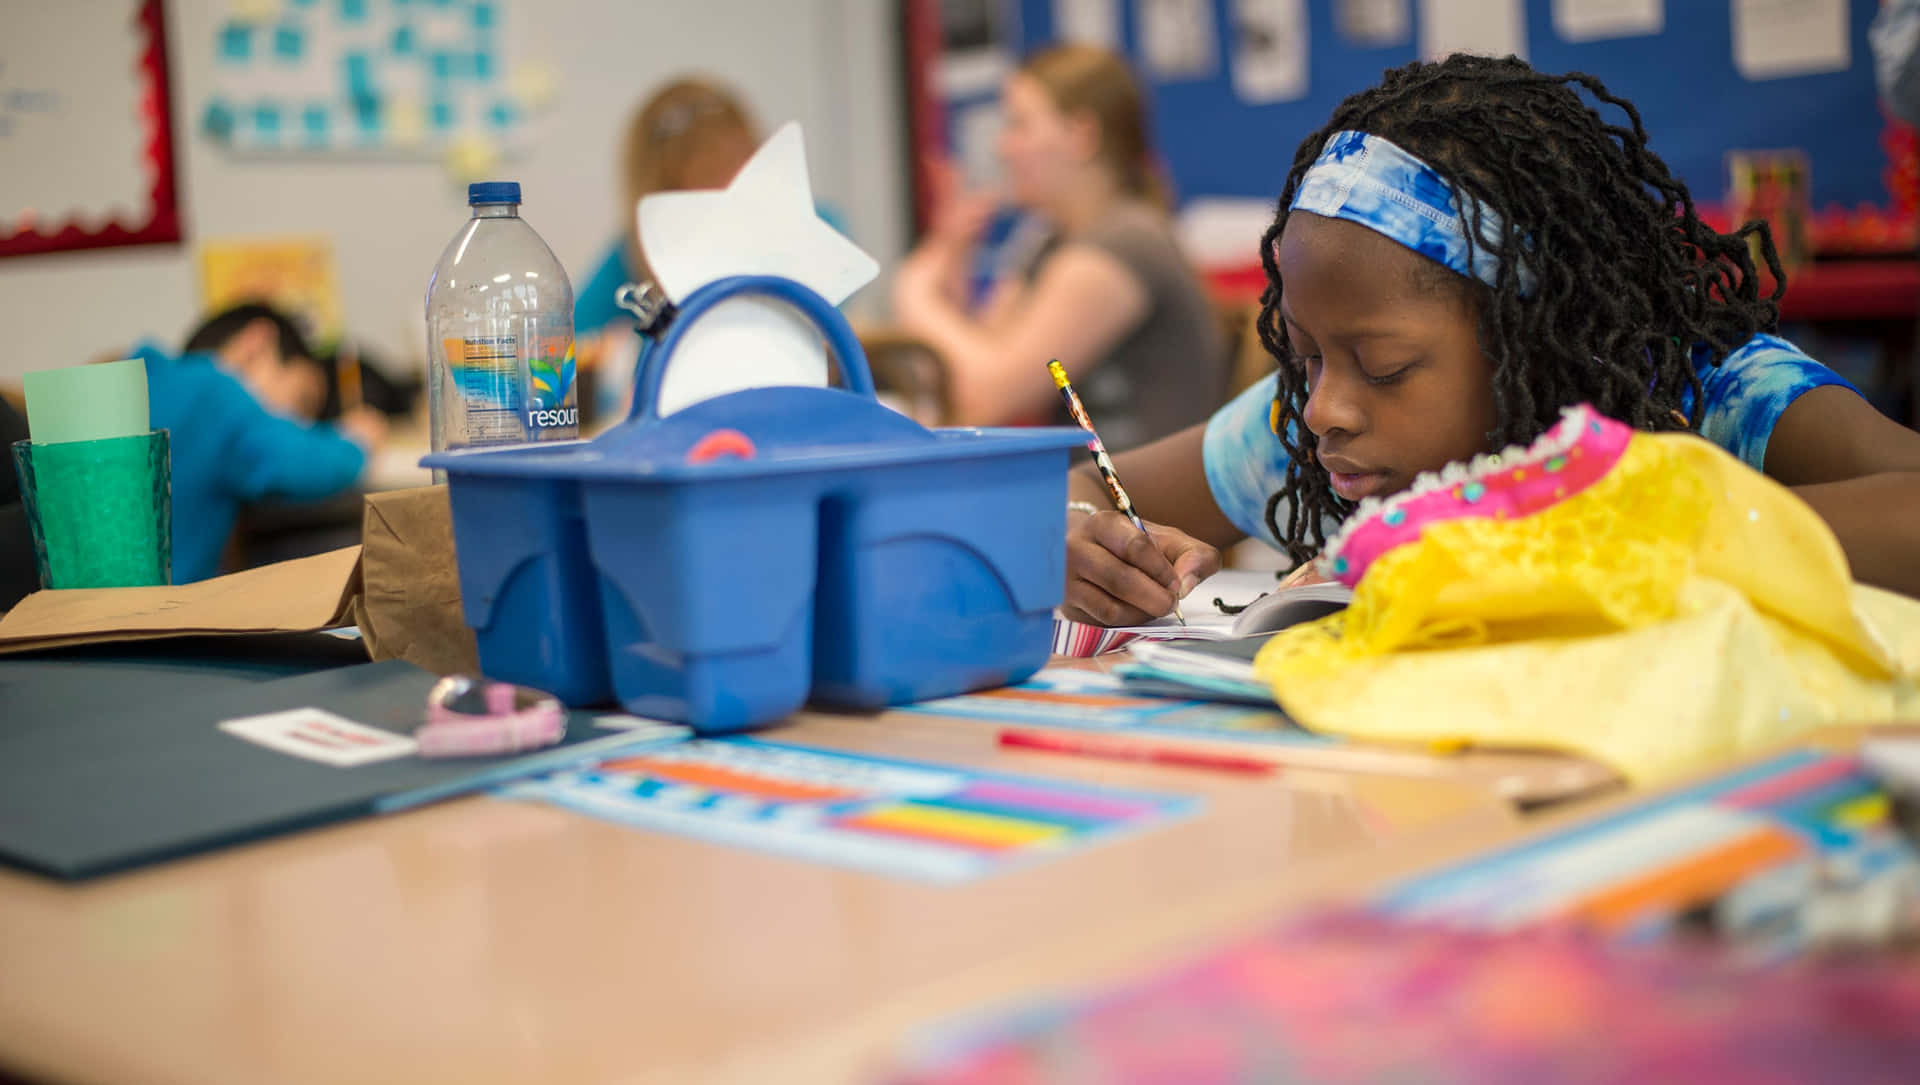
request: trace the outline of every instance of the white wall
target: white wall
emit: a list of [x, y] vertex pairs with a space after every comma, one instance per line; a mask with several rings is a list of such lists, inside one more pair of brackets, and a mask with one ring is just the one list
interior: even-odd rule
[[[792, 118], [803, 123], [817, 196], [843, 212], [856, 239], [888, 267], [905, 248], [907, 198], [894, 3], [873, 0], [508, 0], [529, 54], [546, 60], [558, 79], [556, 100], [535, 122], [528, 155], [504, 164], [498, 174], [523, 183], [526, 215], [580, 284], [616, 234], [616, 154], [627, 114], [651, 86], [675, 74], [698, 69], [739, 87], [768, 129]], [[14, 382], [27, 370], [85, 361], [149, 335], [175, 347], [199, 314], [193, 246], [199, 238], [317, 234], [333, 239], [348, 330], [384, 358], [406, 365], [421, 365], [424, 349], [423, 297], [426, 279], [442, 248], [465, 218], [464, 192], [437, 163], [314, 158], [237, 158], [204, 140], [197, 127], [209, 86], [214, 31], [233, 0], [168, 0], [167, 7], [175, 140], [187, 240], [179, 244], [0, 259], [0, 324], [9, 334], [0, 355], [0, 381]], [[880, 301], [878, 283], [856, 297], [855, 312]]]

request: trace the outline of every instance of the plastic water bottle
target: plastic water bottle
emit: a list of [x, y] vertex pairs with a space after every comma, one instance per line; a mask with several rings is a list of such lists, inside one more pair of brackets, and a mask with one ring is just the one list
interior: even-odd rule
[[448, 245], [430, 277], [427, 294], [430, 429], [432, 450], [575, 438], [579, 434], [572, 316], [575, 297], [567, 275], [546, 244], [518, 212], [521, 198], [518, 182], [488, 182], [469, 185], [470, 219]]

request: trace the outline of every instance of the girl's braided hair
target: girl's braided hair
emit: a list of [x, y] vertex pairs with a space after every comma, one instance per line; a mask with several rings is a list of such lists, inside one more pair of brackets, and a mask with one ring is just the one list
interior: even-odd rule
[[[1313, 557], [1325, 545], [1325, 532], [1354, 509], [1333, 493], [1302, 415], [1308, 395], [1305, 368], [1290, 348], [1279, 307], [1283, 285], [1275, 254], [1296, 190], [1331, 133], [1353, 129], [1384, 137], [1426, 162], [1458, 192], [1469, 194], [1501, 217], [1500, 231], [1483, 233], [1476, 210], [1465, 212], [1469, 246], [1484, 237], [1500, 263], [1494, 286], [1446, 272], [1474, 301], [1480, 343], [1491, 364], [1497, 427], [1486, 436], [1489, 449], [1530, 441], [1553, 424], [1562, 408], [1580, 401], [1638, 429], [1697, 428], [1703, 399], [1691, 356], [1696, 345], [1707, 349], [1715, 366], [1754, 335], [1775, 329], [1785, 277], [1766, 225], [1758, 221], [1724, 235], [1700, 221], [1687, 188], [1650, 149], [1638, 111], [1591, 75], [1544, 75], [1518, 59], [1456, 55], [1439, 63], [1416, 63], [1389, 71], [1379, 85], [1343, 100], [1325, 127], [1301, 142], [1260, 251], [1267, 279], [1257, 328], [1262, 344], [1280, 363], [1274, 427], [1288, 458], [1284, 487], [1267, 502], [1266, 521], [1276, 540], [1296, 562]], [[1581, 87], [1596, 101], [1624, 112], [1627, 125], [1608, 124], [1577, 92]], [[1775, 288], [1761, 297], [1754, 248], [1770, 270]], [[1536, 280], [1528, 297], [1521, 296], [1516, 257]]]

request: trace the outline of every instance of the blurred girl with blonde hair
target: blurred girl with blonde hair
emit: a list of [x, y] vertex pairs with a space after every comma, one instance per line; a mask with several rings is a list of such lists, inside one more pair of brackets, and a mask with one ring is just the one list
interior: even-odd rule
[[903, 329], [929, 343], [947, 359], [955, 421], [986, 426], [1045, 418], [1066, 421], [1044, 363], [1059, 357], [1109, 447], [1117, 451], [1150, 442], [1206, 418], [1227, 396], [1229, 361], [1219, 321], [1203, 286], [1178, 248], [1150, 144], [1145, 97], [1124, 59], [1108, 51], [1080, 44], [1050, 48], [1028, 59], [1004, 84], [1001, 100], [1004, 122], [997, 148], [1006, 183], [1005, 199], [1044, 224], [1039, 243], [994, 284], [983, 305], [968, 305], [967, 282], [983, 230], [997, 200], [979, 195], [949, 200], [936, 212], [934, 226], [898, 271], [894, 285], [895, 317]]

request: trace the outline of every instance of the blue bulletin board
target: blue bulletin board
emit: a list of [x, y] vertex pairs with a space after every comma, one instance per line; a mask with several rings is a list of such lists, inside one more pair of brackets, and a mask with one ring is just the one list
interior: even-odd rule
[[[1885, 204], [1887, 157], [1880, 144], [1885, 119], [1877, 103], [1867, 31], [1880, 0], [1850, 0], [1851, 67], [1847, 71], [1748, 81], [1734, 67], [1731, 0], [1664, 0], [1664, 29], [1656, 35], [1574, 43], [1559, 38], [1552, 21], [1552, 0], [1524, 0], [1527, 59], [1542, 71], [1588, 71], [1639, 108], [1654, 147], [1703, 203], [1719, 202], [1726, 187], [1724, 153], [1731, 148], [1802, 148], [1811, 160], [1813, 206]], [[1411, 31], [1401, 44], [1370, 49], [1347, 41], [1335, 26], [1335, 0], [1309, 0], [1308, 91], [1302, 100], [1250, 105], [1235, 94], [1229, 0], [1212, 0], [1219, 60], [1215, 71], [1198, 80], [1151, 84], [1156, 140], [1181, 200], [1202, 196], [1277, 197], [1298, 141], [1321, 126], [1341, 97], [1375, 83], [1382, 70], [1416, 58], [1421, 4], [1410, 0]], [[1021, 54], [1055, 40], [1055, 0], [1007, 0], [1019, 17], [1010, 20]], [[1137, 0], [1119, 0], [1122, 40], [1130, 56], [1139, 59]], [[948, 106], [961, 109], [970, 102], [951, 99]]]

